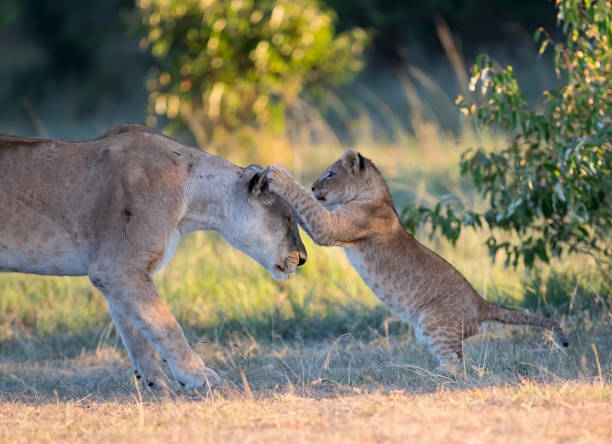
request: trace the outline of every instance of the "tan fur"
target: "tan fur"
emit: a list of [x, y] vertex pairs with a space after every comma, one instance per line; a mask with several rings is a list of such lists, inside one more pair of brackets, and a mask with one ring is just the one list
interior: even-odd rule
[[180, 327], [158, 294], [152, 277], [172, 256], [182, 236], [196, 230], [215, 230], [270, 271], [275, 278], [284, 279], [307, 259], [291, 208], [275, 194], [268, 191], [260, 167], [239, 168], [220, 158], [180, 144], [150, 129], [136, 125], [124, 125], [110, 131], [100, 138], [92, 141], [40, 140], [0, 135], [0, 270], [51, 275], [89, 275], [91, 281], [107, 298], [110, 313], [126, 347], [135, 370], [151, 385], [168, 383], [155, 357], [157, 350], [167, 362], [176, 380], [189, 387], [219, 382], [219, 377], [191, 350]]
[[[553, 329], [560, 343], [567, 347], [567, 342], [560, 327], [556, 322], [539, 316], [501, 309], [492, 305], [480, 297], [460, 272], [438, 255], [422, 245], [404, 229], [394, 208], [392, 199], [384, 179], [373, 163], [353, 150], [348, 150], [312, 185], [313, 195], [301, 186], [279, 165], [271, 165], [266, 170], [270, 188], [285, 198], [296, 210], [301, 224], [317, 244], [343, 246], [348, 258], [365, 282], [385, 305], [396, 315], [413, 326], [418, 335], [439, 358], [442, 369], [453, 371], [463, 358], [462, 341], [476, 333], [484, 321], [495, 321], [516, 324], [527, 324]], [[337, 207], [329, 212], [323, 205]]]

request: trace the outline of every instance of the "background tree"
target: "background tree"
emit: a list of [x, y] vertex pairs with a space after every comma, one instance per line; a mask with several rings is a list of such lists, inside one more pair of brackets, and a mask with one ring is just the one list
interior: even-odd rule
[[159, 117], [173, 133], [185, 124], [201, 146], [210, 141], [215, 131], [239, 128], [246, 125], [283, 129], [286, 109], [296, 104], [303, 92], [313, 92], [324, 85], [339, 84], [351, 79], [362, 67], [362, 53], [367, 40], [366, 32], [358, 28], [336, 35], [334, 29], [335, 16], [332, 11], [323, 9], [317, 0], [262, 0], [234, 0], [225, 2], [210, 0], [138, 0], [146, 37], [142, 40], [159, 62], [159, 69], [154, 69], [149, 79], [149, 125], [154, 125]]
[[[547, 262], [552, 254], [558, 257], [567, 252], [577, 251], [589, 254], [609, 266], [610, 244], [610, 229], [612, 221], [612, 4], [608, 1], [571, 0], [557, 0], [558, 21], [567, 37], [565, 43], [554, 43], [550, 37], [543, 38], [540, 53], [552, 44], [556, 69], [563, 86], [542, 93], [541, 101], [535, 110], [528, 106], [510, 67], [495, 70], [493, 62], [482, 56], [474, 67], [470, 87], [481, 92], [480, 101], [462, 104], [461, 111], [481, 125], [496, 127], [514, 133], [511, 145], [501, 150], [492, 152], [481, 148], [464, 152], [461, 163], [461, 174], [472, 179], [477, 188], [488, 201], [490, 208], [484, 213], [464, 211], [455, 198], [440, 202], [434, 209], [410, 208], [405, 211], [406, 225], [412, 229], [429, 221], [433, 229], [453, 241], [457, 240], [463, 226], [481, 227], [485, 223], [490, 228], [516, 234], [510, 241], [501, 241], [494, 230], [487, 241], [491, 257], [495, 257], [500, 250], [505, 253], [507, 264], [517, 265], [521, 257], [528, 268], [538, 259]], [[537, 42], [544, 33], [540, 28], [534, 36]]]
[[[5, 62], [0, 68], [0, 100], [4, 105], [0, 111], [0, 131], [11, 133], [85, 138], [122, 122], [131, 121], [144, 122], [148, 96], [143, 79], [155, 60], [148, 51], [139, 51], [135, 34], [126, 32], [126, 22], [133, 25], [135, 0], [0, 0], [0, 55]], [[533, 30], [538, 23], [553, 29], [552, 5], [543, 0], [502, 0], [495, 2], [484, 0], [433, 1], [403, 0], [320, 0], [320, 5], [334, 10], [339, 18], [334, 23], [337, 31], [346, 31], [358, 26], [372, 31], [373, 38], [368, 51], [368, 63], [360, 77], [361, 84], [345, 88], [334, 88], [333, 92], [355, 116], [365, 106], [371, 114], [376, 114], [376, 107], [355, 92], [362, 91], [364, 85], [374, 90], [409, 129], [411, 111], [398, 92], [403, 86], [392, 74], [408, 60], [434, 77], [448, 96], [455, 96], [458, 86], [450, 70], [436, 71], [437, 62], [444, 63], [444, 52], [438, 38], [434, 16], [439, 14], [447, 21], [466, 59], [470, 60], [480, 48], [500, 49], [515, 54], [509, 58], [518, 63], [524, 51], [531, 48], [524, 38], [525, 30]], [[343, 116], [325, 113], [326, 121], [343, 141], [354, 143], [350, 133], [353, 124]], [[392, 138], [394, 129], [387, 119], [381, 116], [377, 120], [378, 131]], [[445, 101], [443, 112], [446, 125], [457, 123]], [[32, 124], [36, 120], [44, 124], [45, 130]], [[529, 99], [531, 92], [529, 87], [523, 91]], [[546, 71], [548, 77], [548, 62], [543, 59]], [[401, 58], [397, 48], [405, 49]]]

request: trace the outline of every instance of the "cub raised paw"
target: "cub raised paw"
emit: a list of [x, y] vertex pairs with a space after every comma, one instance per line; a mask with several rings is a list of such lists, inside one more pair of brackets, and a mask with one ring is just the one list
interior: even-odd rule
[[290, 190], [292, 186], [295, 182], [295, 180], [287, 170], [278, 164], [272, 164], [265, 168], [264, 173], [267, 179], [270, 190], [277, 193], [284, 191]]

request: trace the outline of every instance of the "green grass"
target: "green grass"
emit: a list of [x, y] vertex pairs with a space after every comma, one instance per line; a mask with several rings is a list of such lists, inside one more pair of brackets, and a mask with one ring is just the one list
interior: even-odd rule
[[[279, 339], [328, 339], [347, 332], [357, 337], [370, 339], [388, 328], [390, 316], [348, 263], [341, 248], [319, 248], [303, 235], [309, 254], [308, 263], [287, 281], [279, 283], [253, 261], [212, 233], [197, 233], [184, 239], [174, 259], [156, 278], [158, 289], [192, 340], [224, 341], [236, 335], [271, 341]], [[492, 264], [483, 244], [489, 233], [465, 231], [455, 247], [436, 237], [430, 240], [425, 232], [418, 233], [419, 239], [454, 264], [484, 297], [501, 305], [543, 312], [565, 323], [569, 330], [579, 328], [584, 319], [607, 319], [610, 315], [610, 284], [586, 257], [572, 256], [529, 273], [522, 269], [505, 269], [501, 263]], [[87, 348], [114, 334], [104, 299], [90, 284], [87, 278], [43, 277], [3, 273], [0, 277], [0, 346], [6, 352], [24, 350], [36, 343], [44, 343], [49, 354], [54, 350], [78, 352], [83, 346]], [[364, 143], [355, 147], [378, 164], [390, 184], [398, 209], [411, 202], [431, 202], [435, 197], [450, 191], [475, 205], [482, 205], [468, 184], [462, 183], [458, 174], [457, 162], [462, 150], [480, 143], [495, 144], [501, 139], [467, 133], [458, 140], [440, 135], [426, 143], [407, 138], [404, 142], [409, 145]], [[320, 145], [294, 151], [282, 146], [275, 151], [263, 150], [247, 160], [234, 153], [234, 161], [240, 164], [257, 161], [263, 164], [282, 161], [307, 185], [342, 152], [342, 147]], [[391, 333], [406, 333], [411, 328], [392, 321]]]

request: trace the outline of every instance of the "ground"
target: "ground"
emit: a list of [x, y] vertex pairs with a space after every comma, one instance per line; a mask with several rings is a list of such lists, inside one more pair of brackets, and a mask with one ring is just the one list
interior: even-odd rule
[[512, 387], [493, 387], [463, 391], [451, 390], [419, 395], [400, 391], [349, 394], [319, 399], [290, 394], [281, 394], [256, 400], [234, 395], [213, 395], [215, 399], [181, 400], [159, 402], [133, 400], [113, 401], [80, 400], [42, 404], [14, 402], [2, 406], [0, 436], [4, 442], [79, 441], [107, 442], [118, 441], [143, 442], [308, 442], [500, 442], [610, 442], [610, 389], [587, 383], [576, 384], [544, 385], [527, 383]]
[[[491, 325], [466, 343], [466, 364], [455, 378], [436, 373], [437, 361], [415, 339], [412, 330], [390, 315], [363, 284], [339, 248], [318, 248], [305, 238], [310, 260], [286, 282], [276, 283], [265, 270], [215, 236], [199, 234], [184, 239], [175, 258], [156, 279], [160, 292], [185, 330], [189, 340], [208, 365], [224, 376], [225, 386], [211, 391], [148, 394], [134, 378], [127, 356], [109, 318], [104, 299], [85, 278], [50, 278], [0, 273], [0, 442], [353, 442], [609, 442], [612, 435], [612, 327], [610, 282], [587, 257], [573, 255], [531, 271], [503, 267], [503, 259], [492, 264], [484, 244], [490, 233], [465, 231], [455, 246], [437, 238], [429, 239], [425, 230], [417, 237], [455, 265], [484, 297], [497, 305], [544, 314], [562, 323], [572, 345], [565, 351], [555, 345], [549, 333], [534, 328]], [[442, 139], [409, 150], [404, 146], [356, 147], [376, 162], [389, 182], [399, 211], [411, 198], [417, 201], [452, 191], [479, 205], [471, 189], [458, 178], [457, 160], [462, 149], [473, 145], [466, 140], [461, 147]], [[307, 184], [342, 151], [343, 147], [300, 152], [295, 163], [271, 155], [236, 162], [283, 163]]]
[[435, 372], [435, 360], [417, 343], [410, 332], [361, 340], [345, 333], [334, 340], [261, 342], [247, 337], [199, 345], [198, 351], [226, 380], [221, 389], [148, 394], [133, 376], [127, 357], [115, 338], [90, 338], [90, 346], [71, 357], [57, 358], [62, 339], [57, 340], [55, 345], [30, 343], [30, 353], [39, 353], [40, 359], [34, 361], [15, 355], [0, 365], [0, 442], [68, 442], [73, 441], [196, 442], [404, 442], [409, 441], [450, 442], [608, 442], [612, 432], [612, 351], [609, 338], [611, 324], [600, 323], [589, 335], [589, 343], [581, 343], [577, 334], [570, 335], [575, 344], [567, 351], [556, 348], [542, 333], [491, 327], [465, 345], [468, 358], [462, 372], [454, 378]]

